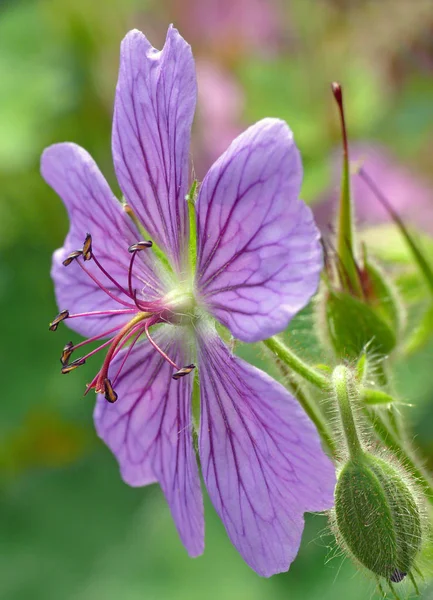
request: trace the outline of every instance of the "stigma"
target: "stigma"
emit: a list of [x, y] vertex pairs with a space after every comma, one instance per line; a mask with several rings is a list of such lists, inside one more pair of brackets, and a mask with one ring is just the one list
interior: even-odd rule
[[[92, 389], [103, 395], [108, 402], [113, 403], [119, 399], [115, 389], [116, 383], [129, 355], [138, 341], [144, 337], [157, 353], [173, 367], [173, 380], [178, 380], [189, 374], [195, 369], [195, 365], [179, 366], [160, 348], [153, 338], [150, 331], [152, 327], [160, 323], [179, 324], [185, 314], [183, 310], [192, 308], [192, 294], [184, 291], [176, 291], [160, 299], [147, 301], [138, 297], [137, 290], [133, 288], [133, 269], [137, 254], [152, 247], [152, 241], [140, 241], [130, 246], [128, 250], [131, 255], [127, 276], [126, 285], [118, 281], [107, 271], [99, 260], [93, 247], [92, 236], [88, 233], [85, 238], [82, 248], [71, 252], [63, 261], [63, 267], [68, 267], [75, 262], [97, 286], [110, 297], [113, 305], [118, 304], [118, 309], [93, 311], [74, 314], [64, 308], [49, 325], [49, 330], [56, 331], [60, 323], [68, 319], [119, 316], [125, 316], [125, 322], [76, 344], [71, 341], [66, 343], [60, 357], [62, 374], [69, 374], [93, 356], [106, 349], [105, 357], [99, 370], [91, 382], [87, 385], [86, 394]], [[112, 361], [122, 349], [128, 349], [117, 373], [111, 374]], [[72, 355], [82, 348], [95, 342], [99, 343], [96, 348], [78, 357], [71, 361]], [[97, 269], [89, 270], [86, 264], [92, 260]]]

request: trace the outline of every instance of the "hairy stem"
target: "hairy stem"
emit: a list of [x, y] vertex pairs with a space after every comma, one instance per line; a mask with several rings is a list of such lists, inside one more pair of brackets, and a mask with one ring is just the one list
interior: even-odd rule
[[329, 391], [331, 387], [328, 377], [320, 373], [306, 363], [289, 349], [283, 342], [276, 337], [271, 337], [263, 342], [266, 347], [281, 361], [305, 380], [324, 391]]
[[[433, 484], [430, 477], [418, 463], [418, 459], [414, 457], [413, 451], [408, 452], [380, 411], [375, 411], [364, 405], [364, 411], [367, 418], [371, 423], [376, 434], [388, 448], [400, 458], [425, 492], [429, 502], [433, 505]], [[332, 390], [332, 385], [329, 378], [310, 366], [294, 353], [280, 340], [276, 337], [272, 337], [262, 343], [277, 357], [278, 361], [282, 363], [305, 380], [326, 393]], [[383, 404], [388, 403], [392, 404], [397, 401], [384, 391], [365, 388], [360, 388], [360, 404]], [[326, 438], [321, 433], [329, 428], [320, 414], [319, 426], [315, 423], [324, 443], [329, 444]], [[335, 446], [334, 440], [330, 443]]]
[[351, 458], [355, 459], [363, 455], [363, 450], [360, 442], [352, 408], [352, 402], [357, 399], [358, 393], [357, 387], [347, 367], [341, 365], [336, 367], [332, 375], [333, 387], [334, 392], [337, 402], [348, 450]]
[[298, 379], [287, 367], [282, 361], [277, 360], [277, 365], [283, 376], [285, 381], [293, 392], [296, 398], [315, 425], [322, 440], [333, 458], [337, 458], [337, 447], [332, 435], [332, 433], [321, 411], [314, 400], [311, 398]]

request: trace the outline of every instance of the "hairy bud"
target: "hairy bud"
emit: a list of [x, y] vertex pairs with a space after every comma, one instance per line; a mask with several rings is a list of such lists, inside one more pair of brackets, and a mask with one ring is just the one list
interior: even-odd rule
[[415, 496], [397, 469], [380, 458], [365, 453], [355, 459], [350, 459], [341, 470], [336, 488], [335, 501], [335, 526], [337, 530], [337, 537], [359, 563], [374, 574], [391, 582], [400, 582], [411, 571], [422, 543], [422, 526], [420, 512]]
[[378, 267], [364, 256], [362, 267], [358, 265], [358, 272], [361, 289], [361, 293], [343, 289], [338, 280], [328, 278], [318, 305], [318, 313], [321, 330], [325, 343], [331, 345], [337, 357], [346, 359], [357, 360], [367, 348], [377, 357], [389, 355], [397, 345], [404, 322], [404, 315], [400, 303], [392, 286]]

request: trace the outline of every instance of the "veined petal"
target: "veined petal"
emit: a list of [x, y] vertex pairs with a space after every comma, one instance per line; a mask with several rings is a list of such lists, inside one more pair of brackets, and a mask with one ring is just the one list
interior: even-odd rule
[[197, 276], [197, 287], [209, 311], [242, 341], [255, 342], [271, 336], [285, 328], [293, 316], [306, 305], [317, 288], [322, 264], [322, 254], [318, 233], [310, 209], [298, 198], [302, 176], [301, 160], [290, 130], [284, 122], [276, 119], [264, 119], [241, 134], [211, 168], [203, 182], [197, 202], [198, 259]]
[[[140, 234], [130, 218], [124, 212], [119, 201], [113, 195], [108, 184], [90, 155], [82, 148], [72, 143], [60, 143], [47, 148], [41, 157], [41, 175], [62, 199], [66, 207], [70, 221], [70, 228], [63, 247], [54, 253], [52, 271], [58, 305], [75, 313], [121, 309], [125, 307], [111, 298], [73, 261], [68, 267], [63, 267], [62, 262], [70, 252], [81, 248], [87, 233], [92, 234], [92, 244], [95, 255], [106, 270], [123, 286], [127, 287], [130, 256], [128, 249], [130, 245], [140, 240]], [[155, 274], [151, 253], [140, 252], [134, 265], [133, 286], [149, 299], [153, 299], [161, 295], [162, 285]], [[125, 321], [125, 316], [70, 319], [66, 323], [83, 335], [90, 336], [98, 334]], [[92, 273], [115, 295], [128, 300], [99, 270], [92, 261], [86, 261], [86, 268]]]
[[[177, 381], [172, 379], [173, 369], [148, 343], [142, 343], [134, 347], [116, 382], [115, 375], [129, 349], [121, 351], [110, 367], [110, 376], [118, 397], [117, 403], [109, 404], [102, 396], [98, 396], [95, 412], [95, 423], [98, 434], [110, 448], [119, 462], [122, 478], [131, 486], [141, 486], [158, 481], [166, 497], [182, 541], [191, 556], [197, 556], [203, 552], [204, 538], [203, 504], [197, 463], [193, 446], [191, 405], [192, 377], [185, 377]], [[174, 326], [164, 326], [154, 336], [155, 341], [173, 359], [183, 365], [191, 361], [191, 357], [187, 356], [181, 339], [172, 337]]]
[[186, 251], [188, 224], [185, 196], [188, 190], [188, 164], [191, 126], [196, 104], [196, 80], [194, 63], [190, 47], [172, 25], [168, 30], [166, 41], [162, 51], [156, 50], [142, 33], [136, 30], [129, 32], [122, 43], [119, 76], [116, 94], [113, 128], [113, 156], [119, 184], [126, 198], [147, 231], [170, 256], [176, 268], [180, 269], [182, 265], [181, 255]]
[[199, 337], [199, 362], [201, 405], [201, 417], [199, 446], [203, 476], [210, 497], [227, 530], [229, 537], [244, 559], [259, 575], [268, 576], [288, 570], [298, 551], [304, 525], [303, 512], [308, 511], [319, 511], [332, 508], [335, 482], [335, 469], [321, 448], [319, 436], [314, 426], [298, 403], [285, 388], [263, 372], [232, 355], [220, 339], [212, 335], [207, 337]]

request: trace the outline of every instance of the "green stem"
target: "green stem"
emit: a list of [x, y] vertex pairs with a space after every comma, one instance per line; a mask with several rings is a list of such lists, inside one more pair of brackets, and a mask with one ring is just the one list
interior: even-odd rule
[[286, 365], [305, 380], [324, 391], [329, 391], [331, 387], [329, 379], [311, 367], [290, 350], [287, 346], [276, 337], [273, 337], [263, 341], [264, 345]]
[[283, 376], [285, 381], [288, 383], [296, 398], [315, 425], [323, 442], [327, 447], [333, 459], [337, 457], [337, 447], [324, 417], [315, 402], [312, 400], [299, 381], [282, 361], [278, 360], [277, 365]]
[[[405, 449], [394, 432], [380, 413], [375, 412], [365, 406], [364, 410], [377, 435], [391, 451], [401, 459], [413, 476], [417, 479], [427, 496], [429, 502], [433, 504], [433, 485], [428, 474], [418, 465], [416, 460]], [[307, 364], [289, 349], [277, 337], [266, 339], [263, 343], [279, 360], [305, 380], [324, 392], [329, 392], [332, 388], [330, 380]], [[361, 388], [360, 397], [362, 403], [374, 404], [387, 403], [394, 403], [396, 399], [380, 390]], [[321, 428], [327, 427], [320, 416]], [[326, 439], [322, 437], [323, 441], [327, 443]]]
[[334, 392], [338, 403], [338, 407], [343, 427], [345, 437], [350, 456], [353, 459], [358, 458], [364, 453], [358, 435], [358, 433], [352, 410], [352, 402], [358, 395], [357, 387], [350, 372], [347, 367], [340, 365], [335, 368], [332, 377]]

